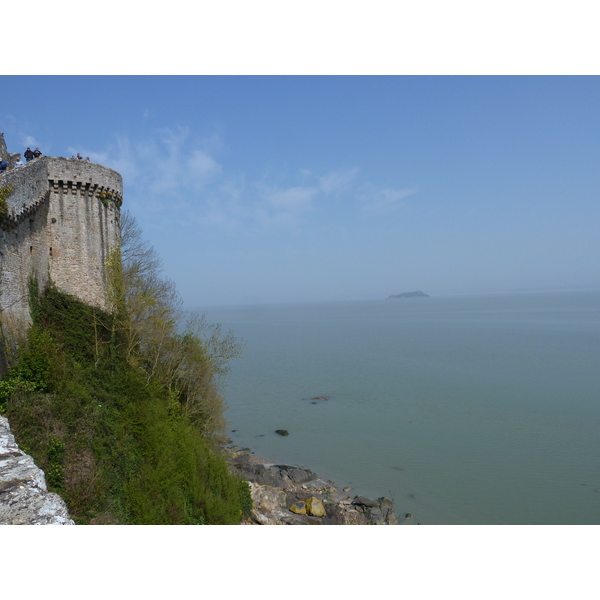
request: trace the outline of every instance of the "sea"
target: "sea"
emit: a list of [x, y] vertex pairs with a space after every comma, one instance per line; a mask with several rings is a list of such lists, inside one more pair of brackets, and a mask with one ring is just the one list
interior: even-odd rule
[[[276, 463], [299, 465], [350, 490], [348, 496], [391, 497], [400, 520], [408, 513], [421, 525], [564, 524], [600, 524], [600, 291], [413, 298], [361, 301], [201, 308], [209, 322], [218, 323], [244, 343], [243, 357], [233, 359], [222, 389], [227, 402], [228, 435], [232, 442]], [[290, 435], [280, 436], [275, 430], [287, 430]]]

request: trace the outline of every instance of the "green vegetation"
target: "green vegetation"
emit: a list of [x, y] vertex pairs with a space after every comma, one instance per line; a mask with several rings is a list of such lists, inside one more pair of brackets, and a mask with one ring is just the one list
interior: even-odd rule
[[7, 198], [11, 193], [13, 188], [8, 186], [0, 188], [0, 224], [4, 221], [8, 215], [8, 207]]
[[231, 474], [219, 449], [224, 424], [219, 382], [229, 359], [240, 354], [240, 347], [230, 335], [222, 336], [218, 326], [208, 326], [202, 318], [190, 318], [183, 327], [174, 286], [159, 277], [160, 264], [152, 249], [146, 248], [133, 221], [125, 215], [123, 226], [123, 250], [115, 252], [106, 265], [111, 282], [110, 311], [102, 311], [64, 293], [50, 285], [39, 294], [37, 282], [31, 280], [30, 301], [33, 324], [28, 331], [28, 342], [0, 383], [0, 410], [8, 417], [19, 444], [45, 472], [50, 489], [62, 494], [76, 523], [167, 524], [235, 524], [252, 508], [248, 484]]
[[99, 197], [104, 206], [109, 206], [110, 202], [113, 202], [119, 208], [122, 204], [122, 199], [114, 196], [109, 190], [108, 192], [100, 192]]

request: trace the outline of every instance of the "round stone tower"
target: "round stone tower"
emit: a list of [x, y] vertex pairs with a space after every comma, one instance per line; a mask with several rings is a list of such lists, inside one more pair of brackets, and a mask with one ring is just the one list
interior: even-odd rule
[[115, 171], [95, 163], [74, 159], [43, 156], [0, 174], [0, 321], [5, 339], [11, 334], [25, 331], [31, 321], [29, 309], [29, 283], [34, 276], [41, 290], [50, 280], [60, 289], [98, 307], [106, 308], [107, 288], [105, 263], [120, 240], [120, 207], [122, 203], [122, 177]]

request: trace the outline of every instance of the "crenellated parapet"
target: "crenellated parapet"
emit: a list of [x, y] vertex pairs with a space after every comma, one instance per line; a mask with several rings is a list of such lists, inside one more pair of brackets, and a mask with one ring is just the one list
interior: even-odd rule
[[90, 182], [55, 180], [51, 179], [48, 181], [49, 187], [49, 192], [56, 194], [70, 194], [80, 196], [86, 198], [97, 198], [102, 201], [107, 205], [108, 202], [113, 202], [116, 206], [120, 207], [122, 203], [122, 194], [121, 190], [116, 189]]

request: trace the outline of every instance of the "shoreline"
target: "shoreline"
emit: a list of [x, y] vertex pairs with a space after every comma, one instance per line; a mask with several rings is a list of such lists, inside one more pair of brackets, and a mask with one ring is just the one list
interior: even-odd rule
[[342, 490], [331, 481], [322, 479], [311, 470], [293, 465], [283, 465], [255, 455], [249, 448], [240, 448], [229, 440], [223, 449], [233, 472], [241, 477], [249, 483], [253, 504], [251, 514], [242, 521], [242, 525], [399, 525], [417, 524], [416, 519], [408, 513], [400, 521], [394, 511], [393, 501], [385, 497], [374, 499], [358, 495], [353, 496], [347, 495], [351, 488], [347, 487]]

